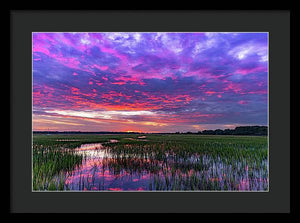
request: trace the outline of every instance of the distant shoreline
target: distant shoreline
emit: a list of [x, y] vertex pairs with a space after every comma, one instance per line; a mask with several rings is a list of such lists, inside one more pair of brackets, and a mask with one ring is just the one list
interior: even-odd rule
[[222, 130], [220, 129], [210, 130], [206, 130], [195, 132], [181, 132], [159, 133], [155, 133], [133, 132], [116, 132], [100, 131], [96, 132], [78, 131], [33, 131], [33, 134], [113, 134], [111, 135], [120, 134], [166, 134], [164, 135], [171, 134], [180, 134], [201, 135], [238, 135], [263, 136], [267, 136], [268, 134], [268, 127], [266, 126], [240, 126], [233, 129], [226, 129]]

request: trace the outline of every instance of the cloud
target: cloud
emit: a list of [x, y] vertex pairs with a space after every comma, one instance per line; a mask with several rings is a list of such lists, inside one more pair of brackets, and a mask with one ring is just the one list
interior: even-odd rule
[[[36, 125], [40, 119], [39, 127], [46, 128], [49, 122], [41, 121], [44, 116], [65, 119], [55, 121], [59, 129], [63, 126], [72, 128], [87, 129], [86, 123], [102, 123], [102, 131], [106, 128], [123, 129], [131, 128], [152, 131], [170, 131], [196, 129], [192, 126], [207, 125], [230, 125], [230, 123], [249, 124], [267, 124], [268, 51], [268, 37], [266, 33], [119, 33], [33, 33], [33, 105]], [[55, 122], [50, 125], [55, 129]], [[67, 123], [75, 123], [72, 127]], [[93, 130], [98, 126], [93, 124]]]

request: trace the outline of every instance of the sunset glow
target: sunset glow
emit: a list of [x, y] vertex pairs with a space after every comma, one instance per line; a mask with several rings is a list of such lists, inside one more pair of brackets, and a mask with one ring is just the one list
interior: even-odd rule
[[206, 129], [223, 129], [246, 125], [267, 125], [268, 97], [268, 33], [128, 33], [109, 32], [105, 33], [32, 33], [33, 67], [33, 116], [33, 130], [78, 131], [168, 132], [189, 131], [198, 131]]

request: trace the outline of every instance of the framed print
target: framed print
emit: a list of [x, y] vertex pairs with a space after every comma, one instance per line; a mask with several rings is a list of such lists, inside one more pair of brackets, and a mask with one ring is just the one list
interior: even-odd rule
[[[79, 212], [88, 213], [123, 212], [219, 213], [232, 212], [289, 212], [290, 192], [289, 157], [290, 153], [289, 90], [290, 71], [289, 64], [289, 11], [263, 11], [245, 12], [225, 11], [221, 13], [210, 11], [129, 11], [12, 11], [11, 41], [12, 61], [12, 131], [11, 160], [12, 164], [11, 205], [12, 212]], [[39, 200], [47, 201], [44, 205], [36, 204]], [[88, 204], [81, 207], [78, 203]]]

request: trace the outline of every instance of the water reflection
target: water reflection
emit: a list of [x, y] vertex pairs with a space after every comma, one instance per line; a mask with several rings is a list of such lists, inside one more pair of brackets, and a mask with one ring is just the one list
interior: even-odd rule
[[[204, 154], [196, 154], [184, 159], [173, 154], [166, 154], [166, 158], [161, 160], [155, 159], [151, 159], [147, 156], [143, 156], [135, 154], [126, 155], [114, 154], [111, 151], [105, 144], [97, 143], [92, 144], [84, 144], [74, 150], [76, 154], [81, 154], [84, 158], [82, 164], [77, 167], [73, 170], [65, 173], [65, 189], [77, 191], [122, 191], [177, 190], [266, 190], [268, 184], [266, 174], [262, 169], [252, 169], [251, 174], [248, 166], [242, 162], [233, 164], [234, 166], [225, 164], [221, 158], [213, 158]], [[110, 140], [110, 143], [117, 143], [119, 140]], [[262, 164], [267, 166], [267, 160]]]
[[[146, 190], [149, 183], [149, 179], [146, 175], [138, 174], [133, 174], [130, 172], [123, 170], [119, 171], [113, 170], [109, 167], [109, 163], [114, 161], [113, 154], [109, 153], [107, 149], [100, 143], [94, 143], [92, 144], [86, 144], [82, 145], [74, 150], [76, 154], [80, 154], [84, 156], [82, 164], [74, 170], [70, 172], [66, 173], [65, 188], [71, 190], [105, 190], [112, 191], [135, 190]], [[110, 143], [114, 143], [119, 142], [118, 140], [110, 140]]]

